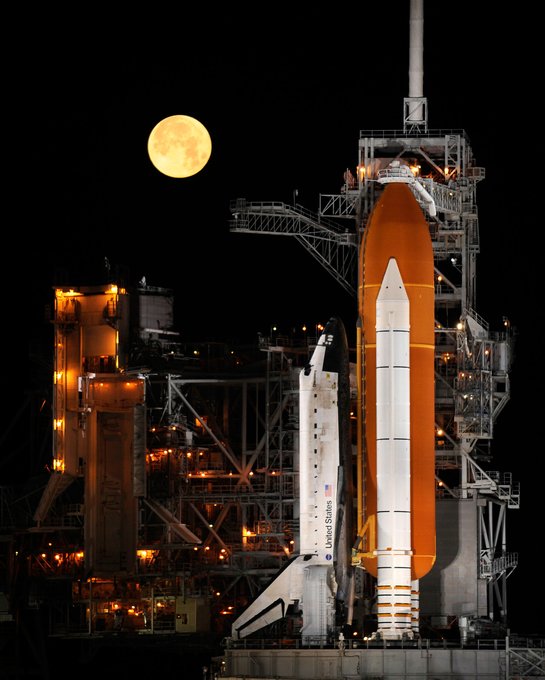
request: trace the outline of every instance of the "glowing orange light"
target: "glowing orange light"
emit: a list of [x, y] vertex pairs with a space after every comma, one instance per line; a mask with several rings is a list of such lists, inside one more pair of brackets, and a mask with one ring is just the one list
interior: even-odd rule
[[56, 291], [56, 296], [59, 297], [71, 297], [80, 296], [80, 293], [77, 292], [72, 289], [68, 290], [70, 291], [65, 291], [58, 289]]

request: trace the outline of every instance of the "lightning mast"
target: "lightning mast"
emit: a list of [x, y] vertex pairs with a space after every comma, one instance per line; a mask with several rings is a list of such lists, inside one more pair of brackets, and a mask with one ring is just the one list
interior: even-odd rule
[[416, 129], [427, 130], [427, 100], [423, 95], [423, 76], [424, 72], [423, 61], [423, 39], [424, 23], [423, 0], [411, 0], [410, 9], [410, 35], [409, 58], [409, 96], [404, 99], [404, 132]]

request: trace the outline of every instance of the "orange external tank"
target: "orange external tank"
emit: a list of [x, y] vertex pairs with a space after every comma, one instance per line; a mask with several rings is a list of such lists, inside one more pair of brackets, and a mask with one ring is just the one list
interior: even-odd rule
[[[409, 357], [410, 361], [410, 494], [411, 521], [412, 579], [416, 580], [426, 575], [434, 565], [436, 554], [435, 514], [435, 459], [434, 340], [434, 259], [429, 227], [422, 210], [408, 185], [400, 182], [387, 183], [373, 210], [362, 242], [360, 254], [359, 311], [363, 331], [363, 430], [365, 471], [364, 519], [368, 525], [375, 521], [377, 510], [376, 407], [376, 305], [377, 297], [390, 258], [395, 258], [409, 299], [410, 311]], [[373, 575], [377, 577], [377, 558], [371, 554], [376, 547], [367, 542], [366, 554], [362, 559], [363, 566]]]

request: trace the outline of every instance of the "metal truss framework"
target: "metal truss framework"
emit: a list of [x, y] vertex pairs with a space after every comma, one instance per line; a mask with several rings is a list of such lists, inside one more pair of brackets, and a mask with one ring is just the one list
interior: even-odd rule
[[506, 661], [505, 676], [507, 680], [520, 680], [524, 678], [537, 677], [545, 677], [545, 650], [543, 647], [531, 646], [532, 641], [526, 640], [521, 640], [527, 644], [510, 644], [506, 650]]
[[[476, 460], [489, 458], [487, 450], [494, 433], [494, 423], [509, 399], [509, 375], [512, 337], [507, 319], [501, 332], [490, 332], [487, 323], [475, 312], [476, 290], [476, 260], [480, 249], [476, 192], [477, 185], [485, 176], [485, 170], [475, 164], [469, 140], [462, 130], [426, 130], [405, 126], [404, 130], [365, 130], [360, 132], [358, 165], [355, 176], [348, 170], [340, 195], [320, 195], [319, 212], [316, 216], [300, 207], [277, 203], [250, 203], [240, 199], [232, 204], [231, 231], [294, 236], [341, 286], [355, 296], [358, 283], [358, 251], [372, 209], [382, 189], [378, 179], [394, 160], [410, 167], [418, 183], [433, 200], [436, 214], [428, 217], [434, 253], [436, 280], [436, 460], [437, 478], [442, 487], [458, 498], [473, 496], [486, 499], [488, 518], [479, 520], [479, 540], [482, 548], [479, 578], [488, 579], [489, 610], [506, 614], [506, 579], [516, 566], [517, 556], [506, 553], [505, 536], [505, 508], [519, 508], [520, 492], [508, 473], [499, 478], [499, 473], [483, 471]], [[419, 191], [411, 188], [426, 215], [427, 205]], [[451, 485], [444, 476], [454, 472], [457, 478]]]
[[[295, 367], [299, 361], [307, 358], [309, 346], [285, 347], [279, 345], [266, 349], [263, 374], [246, 377], [202, 378], [165, 374], [148, 376], [148, 393], [157, 395], [151, 402], [163, 404], [162, 411], [148, 417], [156, 422], [152, 429], [181, 433], [176, 446], [169, 451], [176, 464], [167, 473], [164, 464], [157, 467], [157, 478], [162, 483], [170, 476], [169, 490], [163, 493], [170, 514], [162, 529], [162, 559], [168, 559], [169, 531], [177, 521], [192, 526], [203, 542], [196, 548], [201, 554], [200, 567], [195, 564], [192, 569], [192, 591], [214, 590], [221, 593], [222, 600], [244, 606], [248, 598], [254, 597], [296, 547], [299, 510], [298, 506], [297, 403], [298, 372]], [[164, 446], [150, 448], [149, 455], [164, 463]], [[159, 495], [152, 470], [149, 478], [151, 494]], [[149, 527], [149, 520], [143, 519], [142, 529]]]
[[345, 290], [353, 295], [357, 292], [352, 281], [357, 261], [357, 241], [354, 234], [342, 229], [334, 222], [318, 217], [301, 206], [274, 202], [248, 202], [244, 199], [238, 199], [230, 205], [233, 218], [230, 222], [231, 231], [241, 233], [258, 233], [270, 235], [293, 235]]

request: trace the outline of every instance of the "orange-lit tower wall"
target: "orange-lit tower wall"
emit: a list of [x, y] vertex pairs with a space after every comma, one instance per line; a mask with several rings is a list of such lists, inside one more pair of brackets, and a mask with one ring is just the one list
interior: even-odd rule
[[129, 340], [129, 296], [125, 290], [112, 285], [70, 289], [57, 289], [55, 296], [55, 338], [53, 471], [70, 480], [81, 476], [84, 480], [85, 568], [96, 576], [108, 576], [119, 573], [134, 574], [136, 561], [138, 497], [145, 494], [145, 402], [143, 378], [125, 373]]
[[364, 518], [367, 524], [366, 550], [362, 562], [367, 571], [377, 577], [376, 544], [371, 546], [369, 538], [376, 535], [377, 496], [376, 335], [376, 300], [390, 258], [395, 258], [409, 299], [410, 311], [410, 488], [412, 564], [412, 581], [427, 575], [434, 563], [436, 554], [435, 515], [434, 356], [434, 262], [431, 238], [428, 225], [421, 209], [407, 184], [397, 182], [386, 185], [373, 210], [362, 243], [360, 255], [359, 309], [363, 332], [363, 387], [365, 480]]

